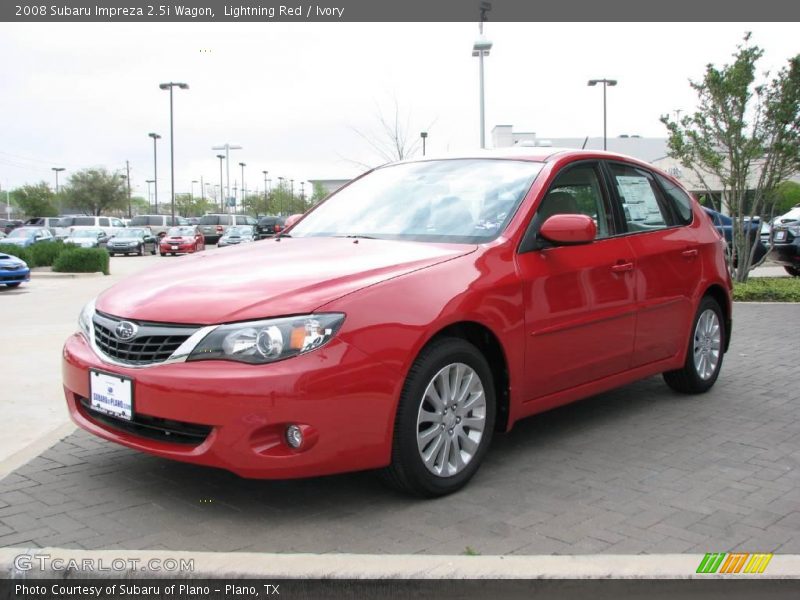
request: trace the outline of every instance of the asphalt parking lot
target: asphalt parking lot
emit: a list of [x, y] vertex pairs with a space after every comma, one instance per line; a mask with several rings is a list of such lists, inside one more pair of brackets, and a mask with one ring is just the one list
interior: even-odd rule
[[[280, 482], [244, 480], [226, 472], [167, 461], [133, 452], [76, 431], [0, 481], [0, 546], [217, 551], [484, 554], [619, 554], [733, 551], [800, 553], [800, 401], [795, 374], [800, 332], [796, 327], [800, 305], [738, 304], [735, 308], [735, 334], [718, 384], [704, 397], [674, 395], [657, 377], [520, 422], [510, 434], [497, 436], [484, 466], [470, 485], [455, 496], [429, 501], [406, 498], [386, 489], [369, 473]], [[38, 399], [55, 412], [64, 410], [61, 395]]]

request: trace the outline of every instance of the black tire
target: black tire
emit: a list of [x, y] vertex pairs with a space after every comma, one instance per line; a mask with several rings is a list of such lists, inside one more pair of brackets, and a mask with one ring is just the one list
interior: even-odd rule
[[794, 277], [800, 277], [800, 268], [792, 266], [784, 266], [785, 271], [791, 276]]
[[144, 244], [140, 244], [137, 252], [138, 256], [144, 256], [145, 253], [144, 248]]
[[157, 251], [155, 243], [151, 251], [151, 255], [156, 255]]
[[112, 257], [116, 256], [116, 253], [112, 253], [114, 252], [110, 253], [111, 258]]
[[[403, 492], [425, 497], [437, 497], [455, 492], [464, 486], [477, 471], [490, 445], [495, 422], [496, 406], [494, 384], [491, 371], [485, 358], [475, 346], [460, 338], [443, 338], [430, 343], [418, 356], [411, 368], [401, 393], [395, 421], [391, 464], [381, 472], [383, 480], [391, 486]], [[463, 466], [461, 471], [449, 476], [436, 475], [427, 469], [417, 446], [418, 425], [417, 420], [420, 409], [425, 402], [424, 396], [427, 387], [444, 367], [461, 362], [471, 368], [477, 375], [483, 388], [485, 401], [485, 416], [482, 435], [471, 459]]]
[[5, 285], [9, 288], [16, 288], [20, 286], [21, 284], [21, 282], [18, 282], [14, 283], [8, 283]]
[[[663, 373], [663, 377], [668, 386], [678, 392], [686, 394], [697, 394], [704, 393], [712, 387], [717, 379], [723, 362], [725, 343], [727, 334], [725, 322], [721, 309], [717, 301], [708, 295], [702, 299], [692, 323], [684, 366], [680, 369]], [[719, 326], [720, 338], [719, 356], [717, 363], [710, 376], [703, 378], [698, 372], [695, 362], [694, 354], [698, 324], [701, 316], [709, 310], [714, 312]]]

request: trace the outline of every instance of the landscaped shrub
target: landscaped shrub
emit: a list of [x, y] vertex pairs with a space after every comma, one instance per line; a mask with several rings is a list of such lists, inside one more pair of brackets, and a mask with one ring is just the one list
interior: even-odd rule
[[29, 251], [27, 248], [23, 248], [12, 244], [3, 244], [0, 239], [0, 254], [5, 254], [15, 256], [21, 259], [27, 263], [29, 267], [33, 267], [33, 260]]
[[109, 254], [105, 249], [71, 248], [65, 250], [58, 255], [53, 264], [53, 271], [78, 273], [83, 272], [102, 272], [107, 275], [109, 274]]
[[34, 264], [29, 264], [30, 267], [52, 266], [55, 260], [66, 248], [64, 243], [60, 240], [57, 241], [33, 244], [27, 249]]
[[752, 277], [745, 283], [734, 283], [733, 299], [737, 301], [782, 302], [800, 302], [800, 278], [785, 277], [781, 278], [758, 278]]

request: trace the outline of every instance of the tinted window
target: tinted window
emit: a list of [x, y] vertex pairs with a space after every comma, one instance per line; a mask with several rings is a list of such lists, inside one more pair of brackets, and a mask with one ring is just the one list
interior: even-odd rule
[[672, 182], [662, 176], [656, 175], [664, 190], [678, 221], [681, 224], [686, 225], [692, 222], [692, 202], [690, 197], [681, 189]]
[[100, 218], [99, 221], [99, 226], [109, 226], [109, 219], [107, 218]]
[[199, 225], [215, 225], [219, 224], [219, 215], [206, 215], [200, 218]]
[[615, 233], [612, 214], [604, 197], [599, 178], [596, 164], [583, 164], [572, 167], [568, 167], [557, 176], [550, 189], [538, 207], [535, 221], [537, 228], [548, 218], [556, 214], [582, 214], [591, 217], [597, 226], [597, 238], [604, 238]]
[[150, 224], [148, 216], [134, 216], [131, 222], [131, 226], [146, 226]]
[[652, 176], [644, 170], [632, 166], [613, 163], [610, 166], [612, 177], [612, 183], [616, 188], [622, 207], [628, 231], [632, 232], [649, 231], [663, 229], [669, 226], [669, 212], [665, 209], [663, 200]]
[[96, 226], [95, 217], [76, 217], [71, 219], [71, 223], [68, 225], [79, 226]]

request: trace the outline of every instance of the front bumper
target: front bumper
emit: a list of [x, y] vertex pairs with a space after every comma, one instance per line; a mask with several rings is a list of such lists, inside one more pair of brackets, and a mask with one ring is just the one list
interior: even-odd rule
[[[390, 461], [398, 375], [343, 341], [335, 339], [319, 350], [272, 364], [257, 366], [225, 361], [204, 361], [157, 365], [145, 368], [120, 367], [103, 362], [93, 351], [82, 334], [76, 333], [67, 340], [63, 350], [63, 382], [70, 416], [77, 425], [102, 438], [161, 457], [226, 469], [244, 477], [278, 479], [305, 477], [382, 467]], [[132, 377], [134, 423], [98, 417], [80, 402], [89, 397], [89, 368]], [[290, 449], [283, 436], [288, 424], [299, 424], [307, 440], [299, 450]], [[192, 433], [180, 442], [170, 441], [170, 434], [153, 436], [152, 426]]]
[[26, 267], [25, 268], [12, 270], [0, 270], [0, 284], [10, 284], [26, 282], [30, 280], [30, 269]]
[[[195, 243], [185, 243], [177, 244], [167, 243], [162, 241], [160, 244], [160, 253], [190, 253], [195, 251]], [[173, 248], [177, 247], [177, 249]]]
[[796, 267], [800, 267], [800, 239], [795, 239], [794, 243], [784, 244], [775, 244], [773, 246], [770, 258], [776, 262], [783, 265]]

